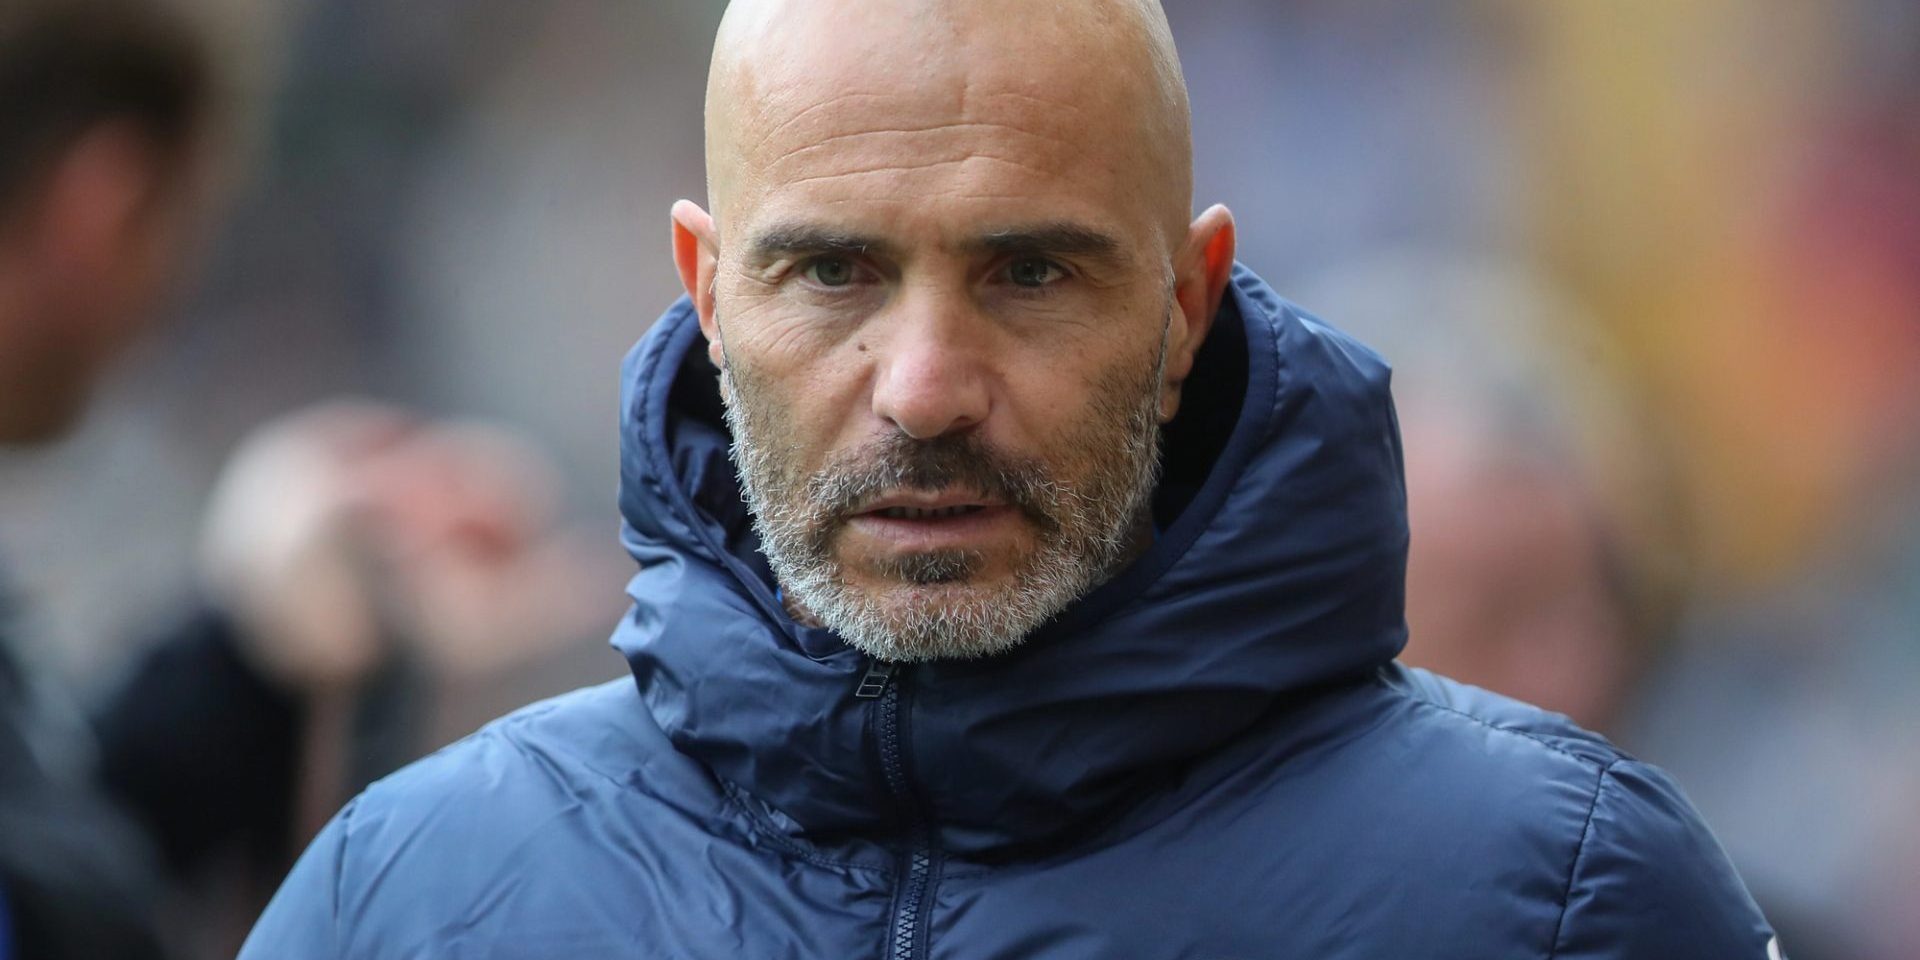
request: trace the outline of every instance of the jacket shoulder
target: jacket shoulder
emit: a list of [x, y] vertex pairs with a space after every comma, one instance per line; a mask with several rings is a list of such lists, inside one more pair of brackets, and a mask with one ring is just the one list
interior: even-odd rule
[[1413, 709], [1412, 720], [1440, 727], [1479, 728], [1514, 738], [1523, 752], [1543, 751], [1574, 761], [1577, 768], [1596, 771], [1610, 763], [1629, 758], [1626, 753], [1598, 734], [1579, 727], [1566, 716], [1426, 671], [1394, 664], [1379, 674], [1381, 687]]
[[444, 788], [489, 785], [500, 767], [531, 764], [557, 776], [595, 777], [618, 780], [628, 777], [654, 750], [668, 748], [641, 702], [632, 679], [622, 678], [532, 703], [493, 720], [471, 734], [368, 786], [365, 800], [370, 804], [433, 796]]
[[1779, 957], [1772, 931], [1719, 844], [1671, 779], [1655, 767], [1628, 758], [1608, 764], [1599, 780], [1571, 872], [1552, 955], [1563, 960], [1676, 956], [1756, 959]]
[[1710, 829], [1669, 776], [1560, 715], [1419, 670], [1395, 667], [1381, 673], [1381, 686], [1406, 707], [1405, 723], [1426, 730], [1417, 740], [1433, 752], [1436, 774], [1450, 782], [1507, 783], [1523, 801], [1507, 813], [1514, 830], [1538, 842], [1547, 839], [1531, 832], [1531, 824], [1555, 823], [1550, 841], [1537, 847], [1562, 877], [1549, 955], [1560, 960], [1688, 956], [1766, 959], [1772, 933]]
[[[342, 810], [312, 842], [258, 922], [241, 957], [409, 956], [445, 938], [444, 924], [485, 904], [510, 901], [519, 917], [562, 918], [604, 897], [616, 856], [630, 865], [662, 857], [670, 835], [711, 831], [720, 803], [711, 786], [674, 751], [646, 712], [631, 680], [622, 679], [529, 705], [368, 787]], [[512, 935], [532, 938], [541, 932], [524, 923]], [[431, 909], [419, 909], [422, 891], [430, 891]], [[541, 885], [526, 884], [530, 876], [547, 878]]]
[[423, 833], [442, 840], [444, 855], [469, 838], [487, 852], [509, 846], [518, 835], [538, 830], [558, 812], [591, 800], [611, 812], [626, 807], [689, 801], [702, 791], [688, 791], [704, 781], [674, 749], [650, 718], [631, 679], [620, 679], [531, 704], [487, 724], [478, 731], [371, 785], [356, 801], [347, 842], [396, 851]]

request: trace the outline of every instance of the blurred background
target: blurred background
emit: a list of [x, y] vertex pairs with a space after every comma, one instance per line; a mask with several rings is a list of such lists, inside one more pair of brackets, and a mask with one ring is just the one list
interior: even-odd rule
[[[1226, 202], [1238, 215], [1243, 259], [1286, 295], [1379, 348], [1395, 365], [1412, 500], [1411, 661], [1568, 713], [1674, 773], [1704, 812], [1798, 960], [1910, 958], [1920, 938], [1920, 204], [1920, 6], [1909, 0], [1611, 0], [1601, 3], [1183, 0], [1169, 5], [1193, 93], [1199, 203]], [[414, 649], [400, 709], [409, 719], [371, 765], [317, 747], [303, 760], [353, 768], [307, 781], [305, 831], [360, 781], [534, 698], [625, 672], [603, 638], [624, 605], [613, 499], [618, 361], [679, 289], [669, 262], [667, 206], [703, 195], [700, 96], [719, 0], [645, 4], [622, 0], [184, 0], [215, 38], [234, 86], [217, 224], [173, 319], [123, 365], [80, 433], [50, 451], [0, 454], [0, 545], [22, 596], [24, 656], [88, 692], [131, 670], [156, 629], [200, 601], [206, 555], [258, 528], [247, 498], [299, 474], [299, 459], [257, 428], [344, 393], [376, 399], [462, 437], [415, 474], [428, 489], [478, 456], [498, 483], [471, 493], [477, 513], [523, 512], [548, 550], [539, 566], [433, 589], [448, 612], [415, 633], [470, 636], [458, 612], [496, 581], [537, 585], [543, 598], [479, 617], [498, 632], [487, 651]], [[229, 956], [282, 862], [245, 884], [201, 883], [178, 935], [189, 955]]]

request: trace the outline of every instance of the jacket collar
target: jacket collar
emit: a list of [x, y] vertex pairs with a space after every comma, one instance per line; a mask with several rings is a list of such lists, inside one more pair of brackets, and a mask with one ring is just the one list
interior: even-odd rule
[[[1283, 301], [1245, 267], [1239, 267], [1165, 442], [1167, 474], [1159, 499], [1161, 534], [1146, 554], [1009, 654], [978, 662], [925, 664], [913, 668], [905, 710], [909, 770], [943, 849], [963, 856], [1000, 857], [1048, 844], [1141, 792], [1141, 781], [1215, 750], [1301, 690], [1368, 672], [1396, 656], [1404, 641], [1403, 596], [1407, 534], [1399, 441], [1385, 365], [1376, 355]], [[875, 756], [872, 701], [854, 698], [864, 659], [827, 631], [799, 626], [782, 610], [740, 498], [715, 384], [692, 308], [683, 298], [636, 345], [624, 365], [621, 476], [622, 540], [642, 568], [628, 586], [634, 604], [612, 641], [628, 660], [648, 709], [676, 747], [767, 806], [794, 833], [814, 842], [883, 835], [896, 824]]]

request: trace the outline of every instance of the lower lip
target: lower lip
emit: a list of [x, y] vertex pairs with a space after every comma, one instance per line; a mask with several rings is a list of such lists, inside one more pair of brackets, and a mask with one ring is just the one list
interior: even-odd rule
[[1012, 506], [996, 505], [950, 517], [921, 519], [891, 518], [875, 513], [858, 514], [847, 521], [850, 529], [902, 552], [923, 552], [977, 548], [1010, 530], [1019, 520], [1019, 513]]

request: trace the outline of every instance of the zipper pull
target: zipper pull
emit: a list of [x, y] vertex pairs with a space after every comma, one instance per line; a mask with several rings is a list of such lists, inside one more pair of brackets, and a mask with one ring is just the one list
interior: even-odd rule
[[854, 693], [856, 699], [878, 699], [883, 695], [891, 679], [898, 668], [898, 664], [870, 659], [868, 668]]

